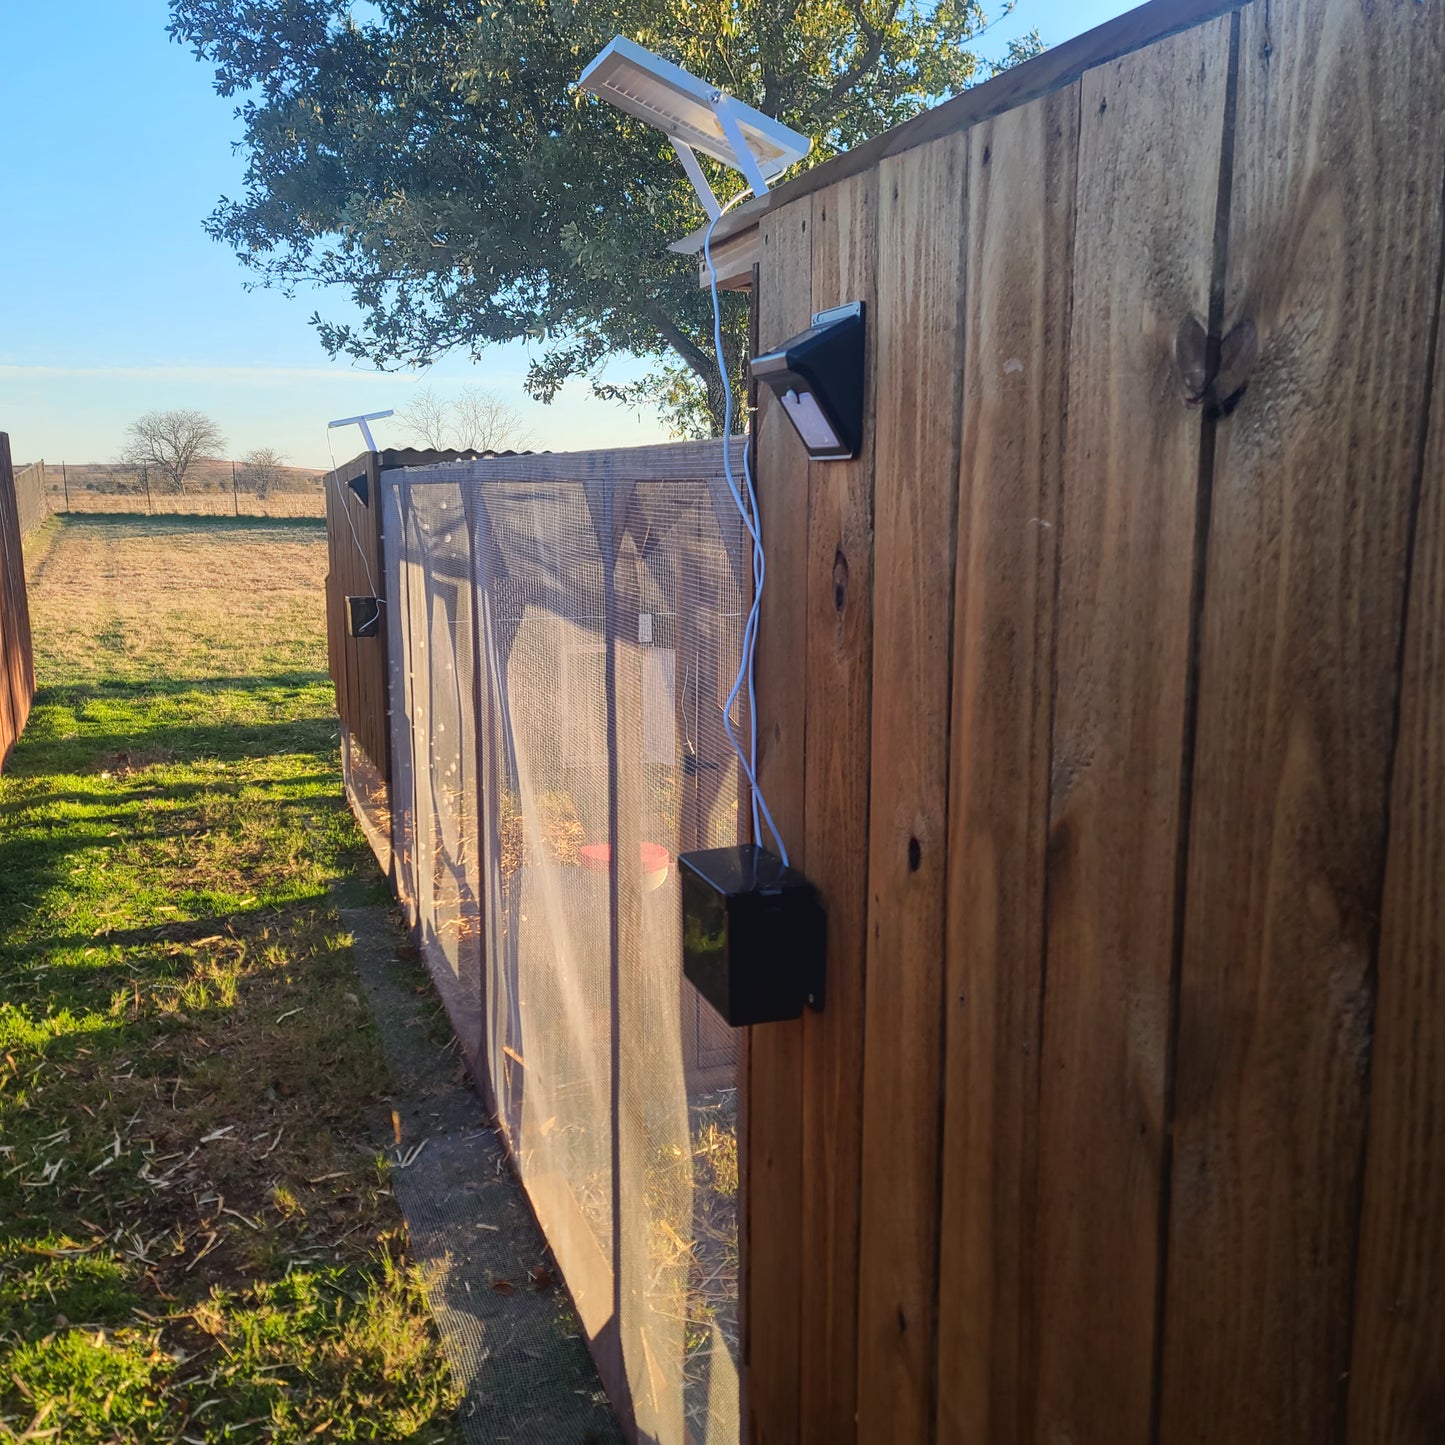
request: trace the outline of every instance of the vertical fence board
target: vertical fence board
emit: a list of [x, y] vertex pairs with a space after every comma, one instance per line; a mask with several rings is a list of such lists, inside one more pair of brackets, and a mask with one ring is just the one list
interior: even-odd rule
[[1200, 449], [1200, 419], [1176, 398], [1171, 381], [1173, 336], [1186, 315], [1207, 316], [1231, 34], [1229, 21], [1214, 21], [1087, 74], [1082, 81], [1065, 475], [1061, 518], [1040, 1131], [1038, 1234], [1039, 1381], [1037, 1438], [1142, 1445], [1150, 1438], [1176, 869]]
[[950, 658], [957, 483], [967, 139], [952, 135], [883, 163], [879, 174], [875, 448], [874, 675], [869, 832], [866, 1031], [864, 1042], [858, 1436], [866, 1442], [926, 1440], [930, 1435], [939, 1190], [938, 1180]]
[[[381, 530], [380, 476], [377, 455], [369, 452], [338, 468], [325, 480], [329, 567], [327, 580], [328, 648], [338, 710], [355, 742], [389, 782], [390, 778], [390, 731], [388, 717], [387, 629], [384, 615], [380, 634], [370, 638], [350, 637], [345, 596], [370, 594], [375, 587], [385, 591]], [[371, 505], [364, 505], [346, 483], [359, 475], [366, 477]]]
[[1048, 813], [1055, 546], [1060, 500], [1079, 96], [1076, 85], [975, 128], [970, 142], [968, 271], [955, 611], [948, 862], [945, 1098], [939, 1276], [938, 1439], [978, 1445], [1029, 1439], [1029, 1318], [1044, 928], [1044, 874]]
[[[744, 1164], [747, 1199], [742, 1253], [747, 1346], [749, 1439], [756, 1445], [791, 1445], [798, 1433], [801, 1317], [802, 1025], [793, 1021], [751, 1029], [745, 1092], [747, 1154]], [[768, 559], [756, 668], [759, 723], [759, 781], [796, 867], [805, 867], [805, 747], [807, 680], [806, 629], [799, 625], [807, 597], [807, 463], [782, 407], [764, 390], [757, 422], [757, 480], [760, 512]], [[770, 347], [803, 329], [808, 322], [811, 266], [811, 198], [771, 215], [763, 225], [759, 286], [760, 346]]]
[[[857, 1063], [863, 1048], [865, 924], [871, 660], [873, 428], [868, 427], [858, 459], [843, 463], [813, 463], [809, 468], [809, 549], [806, 617], [794, 620], [807, 631], [806, 835], [809, 878], [818, 886], [829, 916], [826, 1010], [803, 1019], [803, 1212], [801, 1441], [841, 1445], [855, 1436], [861, 1080]], [[811, 309], [819, 310], [861, 299], [872, 316], [878, 173], [870, 172], [813, 197]], [[871, 415], [875, 368], [867, 364], [864, 414]]]
[[1445, 8], [1394, 0], [1364, 8], [1353, 0], [1279, 0], [1244, 11], [1224, 328], [1249, 320], [1258, 330], [1259, 359], [1239, 409], [1219, 426], [1201, 641], [1197, 747], [1182, 964], [1162, 1438], [1170, 1442], [1253, 1438], [1312, 1445], [1341, 1439], [1368, 1087], [1374, 979], [1406, 563], [1438, 268], [1444, 135], [1439, 84], [1445, 64]]
[[1434, 395], [1411, 573], [1381, 928], [1367, 1161], [1363, 1197], [1347, 1438], [1360, 1444], [1435, 1445], [1445, 1437], [1445, 1313], [1440, 1294], [1445, 1275], [1445, 1113], [1445, 917], [1438, 894], [1445, 875], [1445, 366], [1444, 320], [1436, 342]]

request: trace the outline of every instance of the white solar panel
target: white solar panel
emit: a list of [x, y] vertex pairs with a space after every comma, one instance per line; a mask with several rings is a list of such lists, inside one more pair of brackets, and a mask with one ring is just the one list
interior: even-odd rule
[[688, 145], [736, 169], [747, 171], [726, 135], [718, 114], [718, 103], [726, 103], [761, 173], [769, 179], [808, 154], [812, 141], [623, 36], [618, 36], [587, 66], [578, 85]]

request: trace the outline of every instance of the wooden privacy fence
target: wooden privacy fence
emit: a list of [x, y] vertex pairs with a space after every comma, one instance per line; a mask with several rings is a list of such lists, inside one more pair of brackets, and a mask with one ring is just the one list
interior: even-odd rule
[[22, 532], [8, 435], [0, 432], [0, 768], [5, 763], [28, 718], [35, 689], [34, 669], [23, 554], [21, 543]]
[[1164, 1441], [1437, 1445], [1445, 1436], [1445, 668], [1445, 397], [1440, 300], [1445, 139], [1445, 4], [1410, 0], [1255, 0], [1255, 4], [1150, 5], [745, 208], [717, 233], [738, 278], [755, 262], [755, 323], [764, 349], [804, 329], [812, 312], [862, 298], [869, 313], [867, 442], [856, 462], [809, 465], [781, 408], [765, 396], [756, 432], [769, 576], [758, 660], [762, 782], [795, 861], [823, 888], [829, 916], [828, 1008], [820, 1015], [752, 1030], [747, 1095], [746, 1361], [754, 1441], [1127, 1445]]

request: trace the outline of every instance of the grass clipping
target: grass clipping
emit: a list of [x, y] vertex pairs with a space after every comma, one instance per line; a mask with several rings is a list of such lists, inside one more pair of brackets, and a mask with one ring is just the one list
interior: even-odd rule
[[318, 524], [74, 519], [49, 524], [30, 594], [41, 688], [30, 726], [0, 784], [0, 1441], [455, 1441], [455, 1402], [386, 1175], [362, 1120], [387, 1083], [386, 1066], [329, 893], [332, 880], [367, 866], [357, 830], [341, 802], [320, 586], [327, 559]]

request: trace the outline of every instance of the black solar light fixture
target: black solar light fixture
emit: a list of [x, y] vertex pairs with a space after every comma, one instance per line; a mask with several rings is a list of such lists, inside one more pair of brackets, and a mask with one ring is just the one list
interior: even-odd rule
[[775, 350], [754, 359], [751, 364], [752, 377], [767, 385], [778, 397], [813, 461], [848, 460], [858, 456], [863, 428], [865, 313], [863, 302], [854, 302], [815, 314], [810, 327]]
[[824, 1004], [826, 917], [813, 884], [766, 849], [749, 844], [681, 854], [678, 859], [681, 886], [684, 968], [685, 975], [730, 1026], [739, 1027], [798, 1018], [806, 1007], [820, 1011]]
[[353, 596], [349, 595], [345, 598], [348, 609], [349, 633], [354, 638], [363, 638], [374, 637], [380, 635], [381, 615], [381, 601], [378, 597], [361, 595]]

